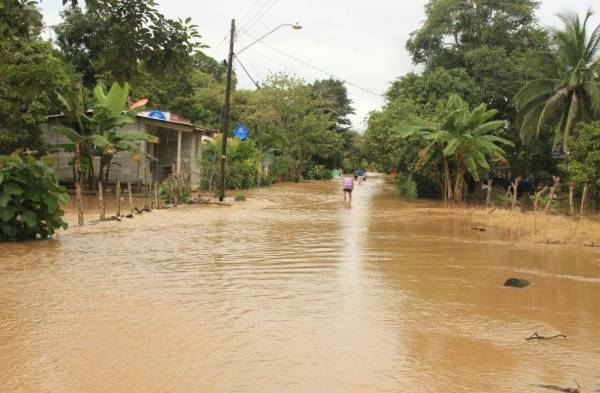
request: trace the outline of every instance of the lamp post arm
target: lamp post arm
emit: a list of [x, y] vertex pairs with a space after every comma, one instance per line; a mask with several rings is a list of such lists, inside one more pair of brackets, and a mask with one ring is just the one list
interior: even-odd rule
[[251, 43], [237, 52], [236, 51], [236, 55], [238, 55], [250, 47], [257, 43], [271, 34], [282, 27], [287, 26], [295, 26], [292, 24], [282, 24], [278, 26], [277, 26]]

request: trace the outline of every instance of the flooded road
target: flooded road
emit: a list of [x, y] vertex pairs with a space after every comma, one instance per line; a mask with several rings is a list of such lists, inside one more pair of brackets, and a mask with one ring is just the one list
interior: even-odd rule
[[[544, 392], [536, 383], [575, 386], [574, 378], [589, 392], [600, 380], [600, 255], [592, 251], [565, 247], [505, 244], [483, 237], [454, 217], [428, 214], [426, 203], [408, 204], [384, 189], [382, 183], [371, 179], [355, 189], [352, 207], [344, 206], [337, 182], [280, 185], [253, 193], [249, 201], [228, 207], [189, 207], [158, 211], [118, 223], [111, 222], [70, 229], [51, 241], [0, 245], [0, 392], [287, 392]], [[501, 284], [511, 275], [531, 280], [530, 288], [506, 289]], [[547, 336], [562, 332], [568, 338], [545, 341], [524, 341], [534, 330]]]

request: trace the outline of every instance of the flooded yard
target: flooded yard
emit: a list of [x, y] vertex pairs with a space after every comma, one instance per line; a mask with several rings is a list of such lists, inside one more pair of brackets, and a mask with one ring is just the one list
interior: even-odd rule
[[[433, 203], [401, 201], [377, 179], [355, 187], [352, 206], [344, 205], [337, 181], [279, 185], [250, 193], [249, 201], [228, 207], [187, 207], [157, 211], [128, 220], [69, 228], [51, 241], [0, 245], [0, 391], [13, 392], [358, 392], [544, 392], [537, 384], [575, 386], [574, 379], [588, 392], [600, 383], [600, 253], [592, 249], [504, 243], [474, 231], [452, 215], [433, 215], [423, 208]], [[528, 279], [532, 284], [524, 289], [509, 289], [501, 285], [508, 276]], [[544, 335], [564, 334], [568, 337], [545, 341], [525, 341], [535, 330]]]

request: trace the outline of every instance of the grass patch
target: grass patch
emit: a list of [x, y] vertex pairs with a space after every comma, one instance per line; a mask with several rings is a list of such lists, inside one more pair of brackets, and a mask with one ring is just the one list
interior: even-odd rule
[[542, 212], [528, 212], [524, 213], [502, 209], [466, 208], [456, 208], [456, 213], [463, 216], [468, 225], [494, 229], [503, 240], [550, 244], [560, 244], [578, 246], [600, 245], [600, 221], [593, 218], [574, 218], [557, 215], [549, 215]]

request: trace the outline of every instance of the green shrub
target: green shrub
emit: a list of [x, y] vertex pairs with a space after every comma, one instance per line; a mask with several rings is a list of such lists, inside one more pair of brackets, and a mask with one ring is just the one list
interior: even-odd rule
[[36, 239], [38, 237], [45, 239], [52, 235], [58, 228], [67, 228], [67, 224], [62, 219], [64, 212], [60, 205], [68, 203], [69, 199], [66, 189], [58, 184], [56, 173], [43, 162], [26, 153], [21, 155], [0, 156], [0, 241], [15, 241]]
[[[242, 141], [233, 138], [228, 140], [227, 153], [225, 176], [226, 188], [231, 189], [246, 189], [258, 186], [259, 181], [262, 156], [261, 152], [256, 146], [254, 141], [250, 140]], [[203, 146], [202, 158], [199, 164], [202, 170], [201, 183], [202, 187], [206, 189], [212, 179], [213, 187], [217, 184], [219, 176], [220, 165], [218, 160], [219, 154], [217, 151], [220, 147], [220, 137], [214, 143], [210, 143]]]
[[270, 173], [276, 181], [286, 181], [297, 180], [293, 178], [294, 166], [294, 160], [290, 157], [286, 155], [281, 155], [279, 156], [274, 156], [271, 163], [270, 168]]
[[417, 187], [417, 183], [413, 177], [413, 176], [409, 174], [405, 174], [401, 173], [402, 174], [398, 174], [397, 181], [397, 189], [399, 196], [408, 200], [413, 200], [417, 199], [418, 195]]
[[495, 207], [505, 208], [509, 208], [512, 207], [512, 198], [504, 193], [494, 193], [492, 197], [492, 202]]
[[177, 177], [171, 176], [163, 180], [163, 181], [158, 188], [158, 196], [163, 202], [168, 203], [173, 203], [177, 201], [188, 204], [192, 201], [191, 185], [187, 183], [182, 184], [178, 194], [178, 190], [176, 186]]
[[246, 201], [246, 198], [244, 194], [240, 192], [237, 192], [234, 198], [235, 201]]
[[324, 165], [320, 165], [309, 162], [307, 165], [307, 169], [305, 175], [306, 179], [317, 180], [327, 180], [332, 178], [331, 170], [327, 169]]

